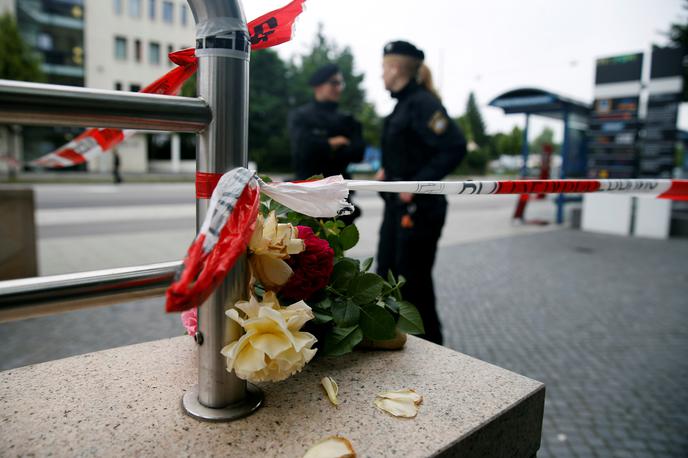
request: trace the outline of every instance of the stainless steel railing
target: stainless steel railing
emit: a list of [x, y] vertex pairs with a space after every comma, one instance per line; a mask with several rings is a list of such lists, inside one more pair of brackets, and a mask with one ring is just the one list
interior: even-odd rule
[[0, 282], [0, 323], [85, 308], [108, 305], [138, 299], [162, 295], [173, 279], [176, 272], [181, 267], [181, 262], [175, 261], [141, 266], [121, 268], [4, 281]]
[[74, 87], [0, 80], [0, 123], [35, 125], [83, 127], [104, 127], [128, 129], [195, 132], [203, 130], [211, 121], [211, 111], [207, 103], [199, 98], [180, 97], [150, 94], [103, 90]]

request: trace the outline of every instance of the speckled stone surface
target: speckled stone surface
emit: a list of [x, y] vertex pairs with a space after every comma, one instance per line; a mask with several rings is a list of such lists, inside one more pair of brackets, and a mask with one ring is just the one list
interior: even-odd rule
[[[306, 367], [303, 372], [279, 384], [260, 384], [265, 393], [265, 405], [250, 417], [230, 423], [201, 423], [182, 413], [180, 398], [196, 381], [196, 352], [192, 338], [181, 337], [103, 351], [12, 370], [0, 373], [0, 456], [214, 456], [301, 457], [310, 445], [327, 436], [339, 434], [349, 438], [360, 457], [483, 456], [532, 456], [539, 449], [545, 385], [454, 351], [411, 337], [401, 352], [359, 352], [339, 358], [321, 358]], [[416, 419], [398, 419], [377, 410], [372, 403], [377, 392], [412, 387], [425, 398]], [[333, 377], [339, 385], [340, 407], [332, 406], [318, 383], [324, 374]]]

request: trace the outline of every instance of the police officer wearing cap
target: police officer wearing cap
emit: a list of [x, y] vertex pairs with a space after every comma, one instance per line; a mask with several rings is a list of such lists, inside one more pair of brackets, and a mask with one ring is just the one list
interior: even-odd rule
[[[432, 85], [427, 67], [423, 66], [424, 53], [412, 44], [404, 41], [393, 41], [384, 46], [383, 59], [383, 80], [386, 88], [397, 101], [394, 111], [385, 119], [382, 138], [382, 168], [375, 178], [387, 181], [432, 181], [441, 180], [456, 168], [466, 153], [466, 141], [458, 127], [449, 117]], [[385, 204], [384, 217], [380, 232], [377, 261], [377, 273], [385, 278], [388, 271], [405, 277], [406, 283], [402, 290], [404, 298], [418, 308], [424, 323], [426, 339], [439, 344], [443, 343], [441, 327], [435, 306], [435, 298], [432, 274], [437, 245], [445, 221], [447, 202], [445, 196], [402, 193], [382, 193]]]
[[350, 115], [338, 111], [338, 103], [344, 88], [344, 80], [338, 66], [334, 64], [327, 64], [315, 71], [308, 81], [314, 92], [314, 100], [309, 103], [294, 110], [289, 117], [289, 128], [296, 179], [306, 179], [312, 176], [321, 174], [326, 176], [343, 174], [347, 179], [346, 167], [351, 163], [362, 161], [365, 149], [361, 124]]

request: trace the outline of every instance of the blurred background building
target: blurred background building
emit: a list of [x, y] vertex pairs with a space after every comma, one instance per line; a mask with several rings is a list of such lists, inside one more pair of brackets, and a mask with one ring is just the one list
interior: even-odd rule
[[[194, 45], [194, 20], [185, 0], [0, 0], [0, 13], [8, 12], [15, 17], [21, 36], [37, 55], [47, 83], [136, 92], [161, 76], [173, 66], [167, 57], [170, 52]], [[182, 165], [180, 137], [176, 134], [137, 134], [119, 147], [122, 172], [180, 171], [185, 167], [193, 167], [193, 162]], [[36, 127], [24, 127], [23, 132], [23, 161], [30, 161], [57, 148], [79, 133], [80, 129]], [[112, 154], [104, 156], [82, 167], [90, 171], [107, 172], [112, 169]]]

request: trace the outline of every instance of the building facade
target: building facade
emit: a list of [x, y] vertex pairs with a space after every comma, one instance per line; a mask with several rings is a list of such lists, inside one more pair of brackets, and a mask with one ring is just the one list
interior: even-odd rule
[[[169, 71], [173, 65], [166, 56], [171, 52], [194, 45], [194, 21], [186, 0], [0, 0], [0, 9], [14, 13], [24, 40], [40, 55], [43, 70], [49, 83], [82, 86], [98, 89], [120, 90], [136, 92]], [[25, 160], [30, 160], [54, 149], [67, 141], [80, 130], [66, 129], [25, 128]], [[148, 147], [150, 134], [138, 134], [120, 145], [121, 171], [144, 173], [150, 171]], [[88, 170], [103, 172], [112, 170], [113, 159], [110, 154], [88, 164]], [[179, 137], [172, 139], [167, 134], [155, 135], [157, 143], [168, 145], [179, 145]], [[177, 166], [169, 166], [170, 160], [163, 157], [161, 168], [179, 172], [179, 152], [176, 151]]]

